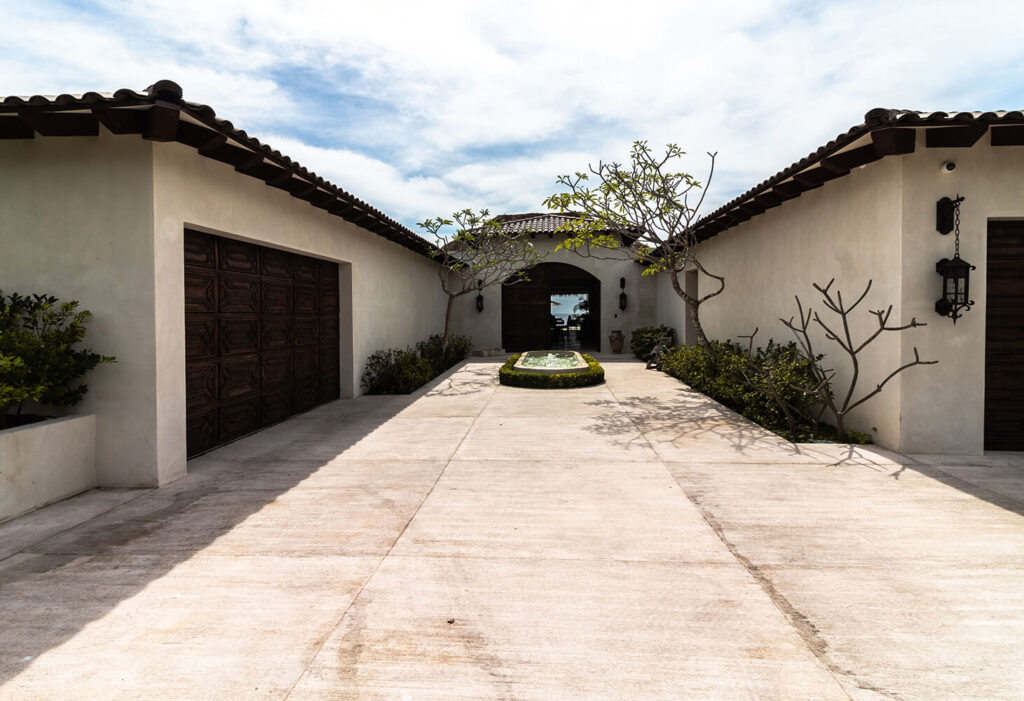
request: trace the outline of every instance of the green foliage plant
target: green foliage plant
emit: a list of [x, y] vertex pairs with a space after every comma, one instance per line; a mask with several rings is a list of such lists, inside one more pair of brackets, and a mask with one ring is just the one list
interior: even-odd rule
[[813, 440], [820, 436], [822, 427], [811, 419], [815, 397], [807, 395], [803, 388], [815, 380], [811, 363], [803, 356], [795, 343], [780, 344], [770, 340], [765, 348], [747, 349], [731, 341], [711, 341], [712, 353], [696, 345], [680, 346], [671, 350], [663, 359], [663, 371], [753, 421], [792, 440]]
[[[711, 341], [709, 350], [695, 346], [684, 346], [673, 349], [663, 359], [662, 370], [752, 420], [793, 440], [812, 440], [827, 438], [849, 443], [869, 443], [871, 436], [846, 427], [846, 418], [849, 412], [873, 398], [896, 376], [912, 367], [938, 363], [921, 359], [917, 347], [913, 348], [913, 359], [901, 364], [869, 388], [857, 390], [861, 376], [861, 353], [873, 342], [887, 332], [903, 332], [926, 324], [913, 318], [906, 324], [890, 324], [893, 306], [869, 311], [877, 322], [875, 328], [862, 337], [854, 338], [849, 316], [868, 296], [872, 283], [870, 279], [863, 291], [852, 303], [846, 300], [831, 280], [827, 285], [812, 285], [820, 295], [824, 307], [839, 319], [828, 321], [796, 297], [797, 314], [780, 322], [793, 332], [797, 342], [782, 344], [770, 340], [765, 348], [753, 348], [757, 328], [749, 336], [747, 349], [731, 342]], [[837, 387], [835, 370], [825, 366], [825, 354], [816, 352], [811, 332], [815, 326], [846, 355], [851, 369], [842, 385]], [[834, 427], [824, 423], [825, 419], [834, 422]]]
[[565, 373], [542, 373], [517, 370], [514, 366], [522, 354], [512, 354], [499, 371], [499, 382], [504, 385], [518, 387], [540, 389], [559, 389], [589, 386], [599, 384], [604, 381], [605, 373], [603, 368], [591, 355], [581, 354], [588, 366], [587, 370], [581, 372]]
[[77, 404], [87, 393], [88, 387], [81, 379], [100, 363], [113, 363], [116, 358], [101, 355], [85, 348], [75, 347], [86, 337], [86, 325], [92, 313], [78, 309], [78, 301], [58, 302], [57, 297], [36, 294], [24, 296], [16, 293], [7, 296], [0, 292], [0, 428], [6, 426], [8, 413], [14, 408], [19, 415], [26, 402], [31, 401], [55, 407], [68, 407]]
[[409, 394], [434, 378], [434, 369], [430, 361], [411, 348], [401, 349], [376, 350], [368, 359], [362, 378], [363, 389], [368, 394]]
[[407, 394], [415, 391], [468, 356], [473, 343], [468, 337], [452, 334], [446, 349], [442, 350], [442, 335], [434, 335], [413, 347], [378, 350], [369, 357], [361, 379], [362, 387], [367, 394]]
[[454, 303], [458, 297], [472, 293], [481, 293], [483, 289], [498, 284], [511, 284], [528, 279], [527, 269], [537, 265], [546, 256], [533, 247], [528, 231], [511, 229], [502, 226], [500, 220], [491, 217], [487, 209], [479, 210], [465, 209], [452, 214], [450, 219], [439, 217], [419, 222], [418, 226], [432, 236], [436, 243], [430, 255], [440, 263], [439, 274], [442, 289], [448, 297], [441, 343], [442, 352], [446, 354], [451, 332]]
[[813, 440], [818, 436], [821, 428], [820, 419], [825, 407], [819, 393], [814, 389], [809, 389], [817, 386], [814, 365], [822, 360], [823, 356], [818, 356], [812, 360], [805, 357], [795, 343], [781, 344], [770, 338], [766, 347], [753, 349], [753, 345], [758, 329], [745, 338], [749, 339], [745, 362], [738, 365], [739, 379], [744, 385], [755, 391], [760, 398], [767, 401], [760, 414], [752, 414], [750, 418], [788, 436]]
[[435, 376], [440, 374], [467, 357], [473, 349], [472, 339], [468, 336], [453, 334], [449, 336], [447, 347], [444, 347], [443, 338], [441, 334], [436, 334], [416, 344], [416, 352], [422, 357], [429, 361]]
[[671, 345], [675, 346], [676, 340], [676, 334], [674, 329], [665, 325], [658, 325], [636, 328], [631, 333], [630, 347], [632, 352], [637, 359], [646, 360], [652, 350], [663, 337], [671, 337]]
[[[558, 229], [567, 237], [558, 247], [589, 256], [622, 258], [622, 241], [632, 242], [625, 253], [645, 265], [644, 275], [667, 273], [674, 292], [684, 301], [695, 331], [698, 344], [710, 353], [711, 347], [701, 324], [699, 312], [701, 304], [725, 291], [725, 279], [705, 268], [698, 256], [698, 243], [693, 229], [707, 191], [705, 185], [688, 173], [676, 170], [676, 162], [686, 154], [675, 144], [668, 144], [663, 155], [658, 155], [643, 141], [635, 141], [632, 146], [629, 163], [603, 162], [589, 166], [588, 171], [558, 176], [556, 182], [564, 190], [548, 197], [543, 203], [551, 210], [576, 216]], [[679, 278], [681, 273], [692, 270], [713, 280], [703, 295], [690, 294]], [[711, 160], [706, 184], [710, 184], [714, 171], [716, 154], [708, 153]]]

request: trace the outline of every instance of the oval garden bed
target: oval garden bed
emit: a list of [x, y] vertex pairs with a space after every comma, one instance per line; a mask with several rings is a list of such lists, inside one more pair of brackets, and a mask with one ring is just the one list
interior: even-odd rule
[[543, 389], [558, 389], [588, 386], [599, 384], [604, 381], [604, 369], [592, 356], [580, 354], [587, 365], [586, 369], [569, 368], [561, 372], [540, 368], [531, 370], [516, 366], [523, 354], [512, 354], [499, 371], [499, 380], [501, 384], [510, 386]]

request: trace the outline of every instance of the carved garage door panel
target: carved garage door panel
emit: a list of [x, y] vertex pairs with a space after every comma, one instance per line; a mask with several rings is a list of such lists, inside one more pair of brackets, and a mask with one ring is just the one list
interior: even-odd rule
[[248, 243], [186, 230], [184, 244], [185, 278], [187, 449], [190, 457], [339, 396], [339, 313], [338, 264]]

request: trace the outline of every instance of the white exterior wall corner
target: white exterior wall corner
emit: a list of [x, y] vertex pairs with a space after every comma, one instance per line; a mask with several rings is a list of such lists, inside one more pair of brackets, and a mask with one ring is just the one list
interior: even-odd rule
[[[676, 292], [672, 285], [670, 274], [666, 273], [659, 273], [654, 276], [656, 289], [656, 324], [667, 326], [675, 330], [677, 343], [689, 345], [693, 343], [689, 313], [685, 304]], [[678, 272], [678, 283], [685, 289], [687, 270]], [[706, 285], [711, 281], [705, 281]]]
[[[928, 325], [907, 335], [902, 352], [904, 363], [913, 358], [913, 345], [917, 345], [923, 359], [939, 359], [939, 366], [910, 369], [901, 378], [903, 402], [901, 448], [908, 452], [978, 455], [984, 451], [984, 396], [985, 372], [987, 223], [991, 220], [1024, 219], [1024, 147], [991, 147], [989, 132], [970, 148], [925, 149], [919, 141], [918, 150], [899, 159], [904, 183], [902, 221], [905, 254], [902, 271], [904, 318], [916, 317]], [[954, 235], [942, 236], [935, 230], [935, 204], [942, 196], [955, 197], [958, 193], [966, 197], [961, 207], [961, 257], [978, 267], [971, 274], [971, 296], [977, 303], [955, 323], [934, 313], [934, 304], [941, 294], [941, 278], [935, 271], [936, 261], [953, 256]], [[951, 174], [940, 167], [947, 160], [958, 165]]]
[[[655, 324], [657, 302], [656, 281], [650, 276], [642, 276], [643, 268], [623, 252], [608, 251], [608, 256], [584, 256], [565, 249], [555, 250], [565, 235], [556, 234], [550, 238], [545, 234], [538, 234], [533, 241], [535, 248], [544, 256], [543, 263], [562, 263], [575, 266], [597, 277], [600, 282], [601, 305], [600, 320], [600, 351], [610, 351], [608, 336], [612, 330], [621, 330], [626, 337], [624, 354], [628, 352], [632, 329]], [[471, 293], [458, 298], [453, 309], [453, 332], [472, 337], [475, 348], [496, 348], [502, 346], [502, 285], [496, 284], [483, 290], [484, 312], [476, 311], [476, 293]], [[619, 309], [620, 277], [626, 280], [627, 307], [625, 311]], [[438, 328], [443, 328], [443, 309], [437, 322]], [[440, 281], [435, 281], [436, 286], [440, 289]], [[616, 257], [620, 252], [624, 257]]]
[[239, 174], [231, 166], [199, 156], [194, 149], [175, 143], [155, 144], [153, 165], [154, 213], [157, 247], [157, 295], [158, 369], [161, 461], [172, 474], [184, 468], [185, 442], [185, 380], [183, 238], [185, 227], [339, 262], [340, 289], [341, 387], [343, 397], [360, 394], [359, 382], [368, 356], [380, 348], [410, 345], [439, 331], [436, 321], [443, 318], [445, 300], [437, 280], [437, 263], [255, 179]]
[[[825, 285], [834, 277], [833, 291], [841, 289], [845, 301], [853, 301], [870, 279], [873, 283], [869, 295], [850, 319], [855, 338], [863, 338], [878, 325], [869, 310], [893, 305], [892, 322], [903, 320], [901, 274], [901, 166], [898, 159], [888, 158], [857, 169], [845, 177], [823, 185], [720, 234], [699, 246], [698, 256], [709, 271], [726, 277], [725, 291], [701, 306], [701, 322], [709, 339], [740, 341], [739, 334], [748, 334], [758, 327], [756, 345], [764, 345], [771, 338], [784, 343], [794, 339], [792, 334], [779, 320], [796, 315], [795, 294], [805, 305], [819, 311], [826, 322], [832, 319], [811, 284]], [[880, 394], [848, 415], [848, 427], [870, 433], [880, 445], [898, 449], [901, 444], [900, 413], [901, 386], [894, 381]], [[885, 334], [863, 352], [858, 394], [868, 390], [898, 365], [901, 354], [899, 334]], [[683, 325], [685, 308], [662, 273], [659, 282], [659, 321]], [[827, 364], [837, 368], [840, 388], [852, 369], [841, 351], [816, 330], [812, 338], [817, 352], [827, 352]], [[699, 292], [706, 293], [713, 281], [702, 277]]]
[[96, 137], [44, 137], [0, 142], [0, 201], [5, 215], [0, 219], [0, 286], [7, 292], [52, 294], [64, 301], [76, 299], [92, 314], [85, 344], [97, 352], [117, 357], [117, 363], [97, 367], [85, 378], [90, 390], [81, 404], [69, 412], [96, 414], [96, 477], [100, 486], [151, 486], [158, 483], [157, 460], [154, 305], [154, 271], [152, 143], [135, 137], [116, 137], [102, 129]]

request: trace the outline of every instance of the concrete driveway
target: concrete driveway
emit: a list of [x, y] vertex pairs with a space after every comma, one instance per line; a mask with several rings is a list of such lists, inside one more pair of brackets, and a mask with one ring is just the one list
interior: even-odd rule
[[498, 387], [495, 362], [470, 362], [429, 389], [408, 397], [369, 397], [333, 403], [194, 460], [187, 477], [161, 490], [94, 491], [0, 526], [0, 699], [89, 699], [758, 698], [1024, 699], [1024, 455], [1006, 453], [966, 459], [895, 455], [884, 450], [786, 443], [642, 364], [606, 355], [607, 384], [579, 390], [543, 391]]

